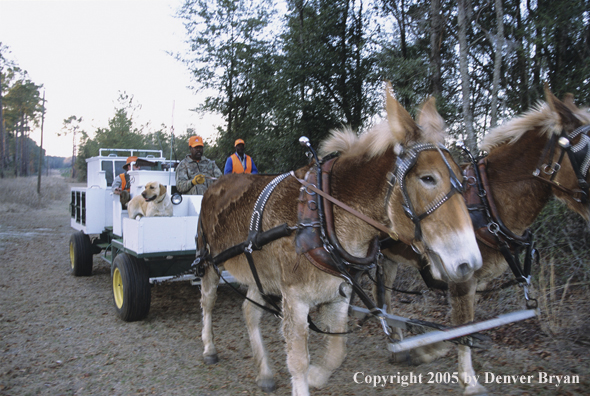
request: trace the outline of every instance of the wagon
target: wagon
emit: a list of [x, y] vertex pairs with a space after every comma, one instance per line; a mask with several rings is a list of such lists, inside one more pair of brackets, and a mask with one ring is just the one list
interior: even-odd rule
[[[71, 272], [74, 276], [92, 276], [94, 254], [99, 256], [111, 265], [113, 301], [117, 315], [125, 321], [135, 321], [143, 319], [148, 315], [151, 301], [151, 287], [159, 282], [176, 280], [189, 281], [194, 285], [199, 285], [200, 281], [191, 270], [191, 265], [195, 258], [196, 250], [195, 240], [202, 196], [181, 196], [176, 193], [174, 163], [163, 157], [162, 150], [110, 149], [100, 149], [98, 156], [87, 159], [87, 187], [72, 187], [70, 205], [71, 227], [76, 231], [71, 235], [69, 245]], [[173, 217], [144, 217], [137, 220], [128, 218], [127, 210], [123, 209], [118, 195], [113, 194], [111, 186], [117, 175], [124, 173], [123, 167], [128, 156], [135, 156], [152, 166], [142, 166], [140, 170], [133, 170], [133, 162], [129, 172], [131, 197], [140, 194], [148, 182], [156, 181], [166, 186], [169, 194], [173, 197]], [[233, 278], [227, 273], [223, 277], [229, 282]]]

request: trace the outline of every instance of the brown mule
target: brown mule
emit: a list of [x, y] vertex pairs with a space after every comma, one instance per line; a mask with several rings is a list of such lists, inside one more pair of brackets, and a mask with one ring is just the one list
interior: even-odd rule
[[[534, 221], [551, 197], [555, 196], [585, 219], [589, 219], [590, 207], [587, 201], [583, 202], [576, 173], [567, 155], [563, 155], [560, 166], [555, 166], [563, 152], [557, 145], [553, 150], [545, 148], [552, 138], [557, 143], [558, 136], [577, 134], [571, 140], [571, 145], [584, 146], [586, 140], [590, 141], [585, 126], [590, 125], [590, 114], [575, 107], [570, 96], [563, 103], [546, 89], [547, 103], [541, 104], [535, 109], [492, 130], [483, 140], [481, 148], [489, 153], [486, 159], [489, 188], [488, 195], [492, 195], [499, 217], [511, 232], [521, 236]], [[464, 282], [451, 282], [447, 279], [441, 279], [448, 282], [451, 310], [452, 325], [460, 325], [474, 320], [475, 294], [478, 283], [498, 277], [509, 267], [500, 251], [489, 246], [489, 242], [478, 240], [483, 259], [483, 265], [472, 278]], [[383, 252], [390, 260], [384, 267], [385, 285], [392, 285], [397, 271], [397, 263], [405, 263], [424, 270], [424, 262], [409, 248], [399, 245]], [[467, 395], [486, 393], [485, 388], [473, 380], [475, 373], [472, 366], [471, 349], [467, 346], [459, 345], [459, 377]], [[413, 352], [414, 359], [426, 362], [443, 355], [449, 350], [448, 342], [421, 348]], [[391, 291], [386, 291], [385, 301], [391, 305]], [[583, 177], [588, 183], [590, 179], [586, 168]], [[438, 279], [436, 271], [432, 271], [434, 278]], [[539, 166], [543, 171], [534, 172]], [[583, 167], [583, 158], [578, 165]]]
[[[413, 241], [417, 226], [407, 215], [401, 204], [411, 204], [417, 214], [428, 213], [420, 220], [421, 240], [415, 245], [435, 260], [439, 268], [453, 279], [466, 280], [481, 266], [481, 259], [466, 206], [460, 193], [441, 199], [452, 190], [451, 174], [461, 171], [448, 154], [437, 148], [444, 140], [443, 122], [435, 109], [433, 100], [428, 101], [422, 109], [418, 125], [392, 96], [389, 89], [386, 96], [387, 120], [360, 137], [349, 131], [337, 131], [322, 145], [325, 152], [338, 151], [342, 154], [332, 168], [330, 189], [332, 196], [384, 225], [403, 240]], [[346, 353], [346, 335], [327, 335], [324, 354], [310, 366], [307, 341], [308, 335], [308, 313], [312, 307], [320, 307], [317, 322], [324, 330], [334, 333], [346, 333], [351, 286], [341, 277], [332, 275], [311, 264], [305, 256], [297, 254], [293, 235], [278, 239], [251, 253], [264, 293], [282, 297], [282, 333], [286, 342], [287, 366], [292, 375], [292, 395], [309, 395], [309, 386], [320, 387], [327, 382], [331, 373], [341, 365]], [[261, 192], [274, 178], [268, 175], [225, 175], [206, 191], [202, 202], [198, 241], [199, 249], [207, 249], [209, 260], [202, 281], [202, 298], [204, 358], [206, 363], [217, 363], [217, 352], [213, 342], [212, 316], [219, 276], [211, 262], [211, 258], [247, 240], [252, 211]], [[297, 208], [301, 185], [294, 177], [288, 176], [278, 184], [268, 199], [261, 220], [262, 230], [269, 230], [282, 224], [298, 228]], [[337, 237], [347, 253], [364, 258], [372, 240], [382, 234], [377, 229], [336, 206], [333, 215]], [[272, 369], [263, 343], [259, 325], [263, 311], [249, 300], [244, 300], [243, 311], [255, 362], [260, 370], [256, 381], [261, 388], [268, 391], [275, 388]], [[222, 265], [239, 282], [248, 286], [247, 298], [261, 305], [266, 304], [244, 254], [225, 261]], [[390, 190], [387, 175], [395, 171], [397, 157], [421, 144], [432, 148], [418, 152], [415, 163]], [[293, 172], [301, 180], [312, 167], [308, 166]]]

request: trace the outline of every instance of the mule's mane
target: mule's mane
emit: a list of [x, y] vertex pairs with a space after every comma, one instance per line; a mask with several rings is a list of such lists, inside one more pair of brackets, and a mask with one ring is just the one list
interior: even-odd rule
[[[324, 156], [334, 152], [339, 152], [341, 157], [363, 156], [369, 159], [379, 156], [394, 148], [398, 144], [406, 145], [408, 143], [406, 139], [400, 140], [395, 133], [391, 132], [390, 126], [387, 121], [382, 121], [369, 130], [358, 136], [350, 127], [344, 127], [340, 129], [332, 130], [330, 136], [320, 144], [320, 154]], [[415, 134], [414, 137], [422, 143], [444, 143], [446, 135], [443, 129], [438, 126], [435, 128], [430, 124], [423, 128], [421, 134]]]
[[384, 153], [391, 148], [398, 142], [390, 131], [387, 122], [382, 122], [359, 136], [349, 127], [345, 127], [336, 130], [332, 130], [330, 137], [323, 141], [320, 147], [320, 154], [323, 156], [335, 152], [339, 152], [341, 156], [366, 156], [370, 158], [377, 156]]
[[[521, 116], [517, 117], [506, 123], [491, 130], [484, 138], [481, 144], [481, 149], [488, 152], [492, 149], [504, 143], [512, 144], [519, 140], [527, 131], [537, 129], [539, 134], [549, 136], [552, 134], [560, 134], [562, 130], [561, 120], [559, 114], [552, 110], [547, 103], [538, 103], [535, 108], [527, 112]], [[590, 114], [580, 110], [574, 114], [585, 124], [590, 123]]]

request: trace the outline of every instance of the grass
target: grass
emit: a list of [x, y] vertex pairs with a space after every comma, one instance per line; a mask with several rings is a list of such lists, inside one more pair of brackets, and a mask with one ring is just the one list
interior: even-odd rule
[[49, 205], [51, 201], [62, 200], [69, 194], [68, 180], [60, 176], [56, 176], [42, 177], [41, 184], [40, 194], [37, 193], [38, 178], [35, 176], [30, 177], [8, 178], [0, 179], [0, 202], [9, 206], [15, 205], [27, 207], [33, 209], [40, 209], [45, 208]]

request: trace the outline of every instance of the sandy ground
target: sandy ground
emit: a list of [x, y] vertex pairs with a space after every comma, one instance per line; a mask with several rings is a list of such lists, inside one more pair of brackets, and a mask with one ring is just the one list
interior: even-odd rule
[[[0, 205], [0, 384], [0, 395], [213, 395], [264, 394], [255, 385], [256, 373], [241, 312], [242, 299], [225, 286], [220, 286], [214, 325], [220, 361], [214, 365], [204, 365], [202, 358], [200, 296], [199, 288], [184, 281], [152, 287], [152, 307], [146, 320], [132, 323], [123, 322], [115, 315], [111, 293], [110, 265], [97, 255], [94, 259], [94, 276], [78, 278], [70, 275], [68, 246], [70, 233], [67, 190], [61, 198], [51, 202], [46, 209], [30, 209], [16, 205]], [[494, 340], [486, 349], [474, 352], [474, 368], [491, 395], [590, 395], [590, 349], [588, 339], [578, 328], [560, 338], [548, 337], [541, 331], [538, 318], [486, 332]], [[418, 366], [391, 363], [384, 336], [377, 322], [370, 321], [348, 337], [348, 357], [323, 390], [312, 390], [313, 395], [435, 395], [462, 394], [459, 385], [453, 384], [452, 375], [457, 369], [456, 349], [439, 360]], [[445, 322], [448, 309], [443, 295], [431, 292], [424, 296], [394, 295], [394, 302], [402, 316]], [[284, 344], [279, 331], [279, 320], [265, 314], [263, 329], [275, 371], [278, 389], [270, 395], [290, 395], [290, 378], [285, 363]], [[485, 315], [504, 313], [517, 309], [522, 303], [520, 293], [507, 291], [481, 302], [478, 319], [486, 319]], [[311, 333], [310, 352], [312, 360], [323, 337]], [[567, 307], [586, 303], [587, 297], [573, 294]], [[388, 384], [373, 386], [374, 376], [388, 376]], [[524, 383], [505, 383], [510, 377], [526, 375]], [[557, 377], [552, 378], [552, 384], [539, 381], [562, 374], [561, 383], [556, 387]], [[566, 380], [579, 383], [562, 383]]]

